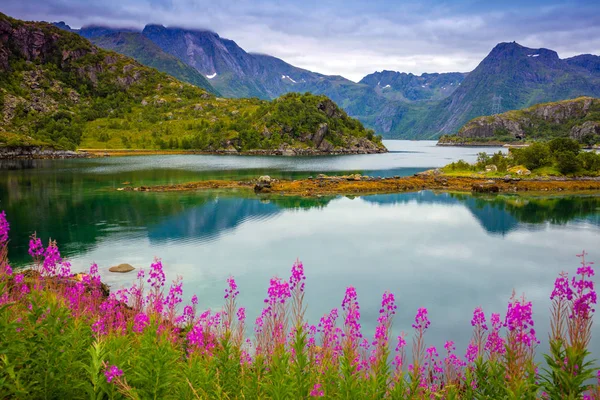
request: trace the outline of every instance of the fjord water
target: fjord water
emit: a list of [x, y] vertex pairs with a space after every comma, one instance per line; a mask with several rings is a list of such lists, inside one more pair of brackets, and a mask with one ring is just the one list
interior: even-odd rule
[[[428, 307], [433, 322], [427, 341], [440, 347], [446, 339], [455, 340], [460, 349], [464, 349], [471, 334], [469, 322], [474, 308], [481, 305], [488, 312], [503, 312], [513, 289], [533, 301], [538, 330], [544, 336], [548, 326], [549, 296], [555, 277], [562, 270], [574, 271], [579, 260], [574, 256], [586, 248], [590, 260], [600, 262], [600, 197], [584, 196], [523, 197], [506, 195], [493, 197], [427, 192], [357, 197], [324, 197], [313, 199], [278, 197], [257, 197], [253, 194], [223, 191], [179, 193], [116, 192], [126, 181], [134, 185], [166, 184], [213, 178], [242, 179], [264, 174], [283, 177], [300, 177], [324, 173], [354, 172], [382, 176], [407, 175], [461, 158], [472, 161], [482, 149], [435, 147], [435, 142], [386, 141], [391, 153], [379, 155], [299, 158], [179, 155], [78, 160], [53, 160], [0, 163], [0, 209], [5, 209], [11, 226], [10, 259], [16, 267], [28, 264], [27, 237], [36, 230], [45, 242], [50, 237], [57, 240], [62, 253], [72, 262], [74, 272], [86, 269], [93, 262], [98, 262], [104, 281], [116, 287], [133, 282], [135, 274], [117, 275], [106, 272], [109, 266], [124, 262], [147, 268], [155, 256], [163, 258], [168, 280], [180, 275], [184, 278], [184, 296], [198, 295], [201, 307], [218, 309], [222, 303], [225, 280], [230, 274], [236, 277], [240, 290], [239, 304], [247, 307], [250, 319], [259, 314], [270, 276], [286, 277], [296, 257], [303, 261], [308, 279], [306, 290], [309, 322], [316, 323], [321, 315], [340, 305], [346, 286], [354, 285], [358, 291], [365, 334], [372, 335], [382, 293], [388, 289], [396, 294], [399, 307], [393, 330], [409, 332], [417, 307]], [[597, 356], [600, 331], [596, 323], [592, 350]]]

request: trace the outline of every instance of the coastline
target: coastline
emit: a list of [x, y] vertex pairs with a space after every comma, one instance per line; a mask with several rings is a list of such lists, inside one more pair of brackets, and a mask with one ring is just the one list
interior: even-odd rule
[[225, 189], [252, 190], [257, 194], [273, 194], [286, 196], [317, 197], [329, 195], [358, 195], [404, 193], [424, 190], [465, 192], [472, 193], [517, 193], [521, 192], [534, 193], [567, 193], [572, 192], [579, 193], [600, 194], [600, 177], [566, 178], [502, 178], [451, 176], [428, 171], [414, 176], [385, 178], [377, 177], [364, 177], [359, 175], [337, 176], [320, 175], [316, 178], [311, 177], [297, 180], [281, 180], [264, 177], [254, 180], [243, 181], [211, 180], [172, 185], [146, 186], [136, 187], [128, 186], [116, 189], [121, 191], [168, 192]]
[[309, 148], [303, 149], [291, 149], [293, 148], [267, 150], [261, 149], [239, 152], [233, 149], [227, 150], [228, 149], [212, 151], [190, 150], [179, 149], [175, 150], [135, 149], [79, 149], [75, 151], [67, 150], [58, 150], [50, 148], [37, 147], [0, 147], [0, 160], [31, 159], [59, 159], [117, 157], [130, 156], [171, 155], [227, 155], [250, 156], [280, 156], [287, 157], [352, 155], [383, 154], [388, 152], [386, 148], [370, 149], [341, 149], [333, 151], [323, 151]]

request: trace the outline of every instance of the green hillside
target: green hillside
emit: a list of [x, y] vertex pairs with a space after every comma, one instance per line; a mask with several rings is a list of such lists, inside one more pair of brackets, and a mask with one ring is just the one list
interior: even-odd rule
[[145, 149], [178, 148], [212, 151], [223, 150], [234, 152], [258, 149], [282, 149], [313, 150], [324, 153], [337, 152], [363, 153], [385, 151], [380, 139], [356, 120], [349, 117], [325, 96], [290, 94], [271, 102], [254, 99], [221, 99], [197, 87], [145, 66], [128, 57], [96, 47], [80, 36], [45, 23], [24, 22], [0, 14], [0, 105], [4, 118], [0, 122], [0, 142], [7, 146], [45, 144], [63, 148], [138, 148]]
[[457, 144], [482, 143], [490, 142], [507, 143], [538, 141], [545, 141], [557, 138], [565, 138], [569, 137], [578, 141], [582, 144], [590, 146], [600, 143], [600, 99], [588, 97], [582, 97], [576, 99], [538, 104], [522, 110], [515, 110], [496, 115], [476, 118], [470, 121], [461, 128], [457, 135], [447, 135], [440, 138], [440, 143]]

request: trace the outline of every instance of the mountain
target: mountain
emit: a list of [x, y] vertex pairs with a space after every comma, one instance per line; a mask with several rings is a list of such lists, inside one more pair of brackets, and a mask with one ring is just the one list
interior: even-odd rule
[[137, 32], [133, 29], [115, 29], [99, 26], [89, 26], [78, 30], [72, 29], [68, 25], [63, 22], [53, 24], [58, 28], [79, 34], [99, 47], [117, 52], [132, 58], [144, 65], [151, 67], [168, 74], [184, 82], [190, 83], [218, 96], [220, 94], [215, 90], [204, 76], [195, 69], [189, 66], [173, 56], [165, 52], [159, 47], [139, 32]]
[[411, 73], [403, 73], [385, 70], [365, 76], [360, 82], [369, 86], [377, 91], [377, 93], [390, 100], [398, 100], [410, 102], [429, 100], [440, 100], [449, 96], [457, 89], [468, 74], [464, 73], [425, 73], [419, 76], [414, 75]]
[[[257, 97], [263, 99], [273, 99], [290, 92], [307, 92], [326, 95], [336, 102], [349, 114], [388, 138], [435, 139], [444, 134], [455, 134], [460, 127], [473, 118], [531, 106], [537, 103], [600, 95], [600, 57], [587, 54], [561, 60], [553, 50], [527, 48], [514, 42], [498, 44], [471, 73], [437, 73], [416, 75], [392, 71], [377, 72], [365, 76], [358, 84], [340, 76], [327, 76], [293, 66], [280, 59], [266, 55], [248, 53], [231, 40], [222, 38], [216, 33], [205, 30], [195, 30], [157, 25], [147, 25], [141, 33], [162, 50], [209, 78], [211, 85], [226, 97]], [[114, 29], [96, 26], [81, 29], [81, 34], [89, 36], [114, 35]]]
[[141, 64], [130, 58], [95, 46], [81, 36], [46, 23], [24, 22], [0, 14], [0, 106], [3, 118], [0, 122], [0, 143], [10, 146], [31, 145], [51, 145], [64, 148], [86, 147], [91, 148], [179, 148], [236, 153], [256, 150], [278, 154], [372, 153], [385, 151], [380, 139], [358, 121], [350, 117], [326, 96], [289, 94], [270, 102], [257, 99], [218, 99], [206, 91]]
[[567, 100], [540, 104], [521, 110], [515, 110], [496, 115], [476, 118], [470, 121], [460, 129], [457, 135], [443, 136], [439, 141], [443, 144], [463, 144], [493, 142], [513, 142], [523, 140], [540, 139], [547, 140], [559, 137], [570, 137], [588, 145], [600, 143], [600, 99], [588, 97], [582, 97], [572, 100]]
[[587, 56], [568, 59], [560, 59], [555, 51], [547, 49], [532, 49], [513, 43], [499, 43], [490, 53], [464, 80], [458, 89], [448, 97], [432, 107], [430, 112], [420, 122], [417, 127], [421, 134], [430, 137], [438, 137], [442, 134], [454, 133], [467, 122], [476, 117], [495, 114], [509, 110], [516, 110], [532, 106], [539, 103], [571, 99], [582, 96], [600, 97], [600, 73], [593, 70], [597, 56], [592, 56], [592, 62], [586, 62]]

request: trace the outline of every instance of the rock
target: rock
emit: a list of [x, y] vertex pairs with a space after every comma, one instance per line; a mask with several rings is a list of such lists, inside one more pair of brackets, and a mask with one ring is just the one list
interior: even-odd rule
[[318, 147], [318, 150], [325, 152], [331, 152], [334, 148], [334, 147], [328, 140], [324, 139], [320, 144]]
[[258, 182], [254, 187], [255, 194], [256, 193], [267, 193], [271, 192], [271, 184], [269, 183]]
[[519, 165], [520, 166], [515, 166], [510, 168], [508, 171], [508, 172], [517, 174], [518, 175], [529, 175], [532, 173], [526, 167]]
[[493, 180], [488, 180], [487, 179], [486, 184], [493, 184], [496, 182]]
[[258, 178], [258, 182], [261, 183], [265, 183], [270, 184], [271, 182], [272, 181], [270, 176], [266, 175], [267, 176], [261, 176]]
[[474, 184], [472, 187], [472, 192], [479, 193], [498, 193], [500, 188], [496, 185], [492, 185]]
[[318, 174], [317, 177], [317, 179], [326, 179], [327, 177], [326, 175], [322, 174]]
[[194, 111], [201, 111], [203, 110], [203, 106], [200, 104], [196, 104], [194, 107]]
[[347, 177], [348, 182], [349, 181], [359, 181], [361, 180], [361, 176], [360, 174], [356, 174], [352, 175], [352, 174]]
[[126, 273], [135, 270], [135, 268], [129, 264], [125, 263], [122, 263], [117, 266], [113, 266], [109, 268], [110, 273], [111, 272], [120, 273]]
[[486, 165], [485, 167], [485, 171], [488, 172], [497, 172], [498, 170], [497, 166], [493, 164], [489, 165]]
[[326, 123], [321, 123], [318, 128], [316, 132], [310, 137], [310, 139], [314, 144], [317, 148], [319, 148], [325, 136], [328, 132], [328, 124]]
[[505, 175], [503, 179], [505, 183], [508, 183], [512, 181], [512, 176], [510, 175]]
[[584, 137], [589, 136], [600, 135], [600, 122], [592, 121], [587, 121], [580, 125], [574, 126], [571, 130], [570, 137], [577, 140], [582, 140]]

